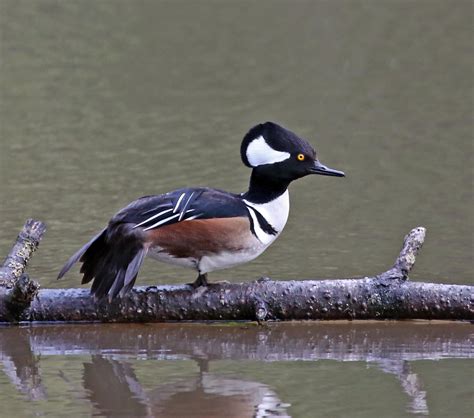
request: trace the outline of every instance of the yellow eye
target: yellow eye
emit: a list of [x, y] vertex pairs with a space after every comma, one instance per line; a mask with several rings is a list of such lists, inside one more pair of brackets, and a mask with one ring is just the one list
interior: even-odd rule
[[297, 159], [300, 161], [304, 161], [305, 159], [305, 158], [304, 154], [301, 154], [301, 153], [297, 155]]

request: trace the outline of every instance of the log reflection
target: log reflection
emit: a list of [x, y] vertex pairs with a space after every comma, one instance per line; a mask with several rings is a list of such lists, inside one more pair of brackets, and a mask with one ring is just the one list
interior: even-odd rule
[[[47, 398], [46, 390], [42, 382], [41, 372], [39, 363], [40, 355], [33, 353], [30, 341], [29, 329], [23, 329], [21, 333], [6, 334], [0, 338], [0, 363], [4, 372], [8, 377], [13, 386], [29, 400], [41, 400]], [[12, 335], [13, 339], [8, 338]]]
[[[74, 388], [75, 392], [81, 391], [81, 401], [86, 398], [101, 415], [167, 416], [185, 414], [184, 407], [201, 416], [210, 416], [216, 410], [235, 412], [236, 416], [255, 416], [260, 411], [263, 415], [288, 416], [288, 400], [282, 399], [268, 386], [260, 382], [224, 376], [209, 372], [208, 363], [219, 360], [243, 361], [247, 360], [268, 362], [332, 360], [341, 361], [362, 361], [397, 378], [403, 391], [410, 398], [406, 410], [416, 414], [429, 414], [427, 398], [421, 377], [411, 370], [412, 361], [418, 360], [473, 357], [472, 346], [473, 333], [471, 324], [435, 323], [314, 323], [274, 324], [264, 328], [242, 323], [231, 326], [217, 324], [87, 325], [43, 326], [1, 329], [0, 356], [4, 371], [14, 386], [30, 399], [41, 399], [47, 397], [41, 377], [39, 356], [52, 355], [88, 355], [92, 358], [83, 364], [82, 388]], [[200, 373], [169, 382], [158, 379], [152, 388], [145, 389], [137, 376], [131, 361], [136, 360], [193, 360], [198, 366]], [[64, 375], [65, 384], [70, 384], [68, 377]]]
[[412, 371], [410, 363], [404, 360], [380, 360], [375, 363], [378, 368], [384, 372], [395, 375], [399, 381], [403, 390], [410, 398], [410, 402], [407, 408], [409, 412], [416, 414], [429, 415], [428, 407], [426, 399], [426, 391], [423, 390], [423, 385], [418, 375]]

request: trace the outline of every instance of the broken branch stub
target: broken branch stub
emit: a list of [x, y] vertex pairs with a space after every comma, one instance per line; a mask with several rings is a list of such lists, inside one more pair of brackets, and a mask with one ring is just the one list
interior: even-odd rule
[[37, 248], [46, 230], [46, 226], [43, 222], [32, 219], [28, 219], [25, 223], [16, 240], [16, 241], [11, 250], [5, 259], [0, 269], [0, 285], [6, 287], [13, 286], [14, 282], [20, 278], [24, 272], [28, 262], [33, 253]]

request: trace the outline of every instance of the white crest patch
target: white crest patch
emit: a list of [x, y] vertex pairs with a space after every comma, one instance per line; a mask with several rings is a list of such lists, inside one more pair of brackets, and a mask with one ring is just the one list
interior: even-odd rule
[[291, 157], [290, 153], [278, 151], [270, 147], [263, 136], [260, 136], [250, 142], [247, 148], [246, 153], [247, 159], [251, 166], [255, 167], [260, 165], [271, 164], [283, 161]]

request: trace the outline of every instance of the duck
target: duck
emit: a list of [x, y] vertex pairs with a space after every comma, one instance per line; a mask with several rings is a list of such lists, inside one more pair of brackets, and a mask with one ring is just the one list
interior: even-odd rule
[[90, 293], [97, 299], [108, 297], [110, 301], [118, 296], [123, 296], [133, 288], [145, 257], [150, 257], [159, 261], [192, 269], [199, 275], [189, 286], [196, 288], [209, 285], [208, 273], [249, 262], [263, 253], [281, 234], [287, 222], [290, 208], [288, 186], [295, 180], [311, 175], [345, 177], [345, 172], [327, 167], [321, 163], [316, 152], [309, 142], [279, 124], [270, 121], [253, 126], [243, 138], [240, 149], [242, 163], [251, 169], [248, 191], [238, 194], [207, 187], [188, 187], [157, 195], [145, 196], [133, 201], [116, 213], [102, 230], [70, 257], [58, 274], [58, 279], [62, 278], [76, 262], [81, 262], [82, 284], [92, 282]]

